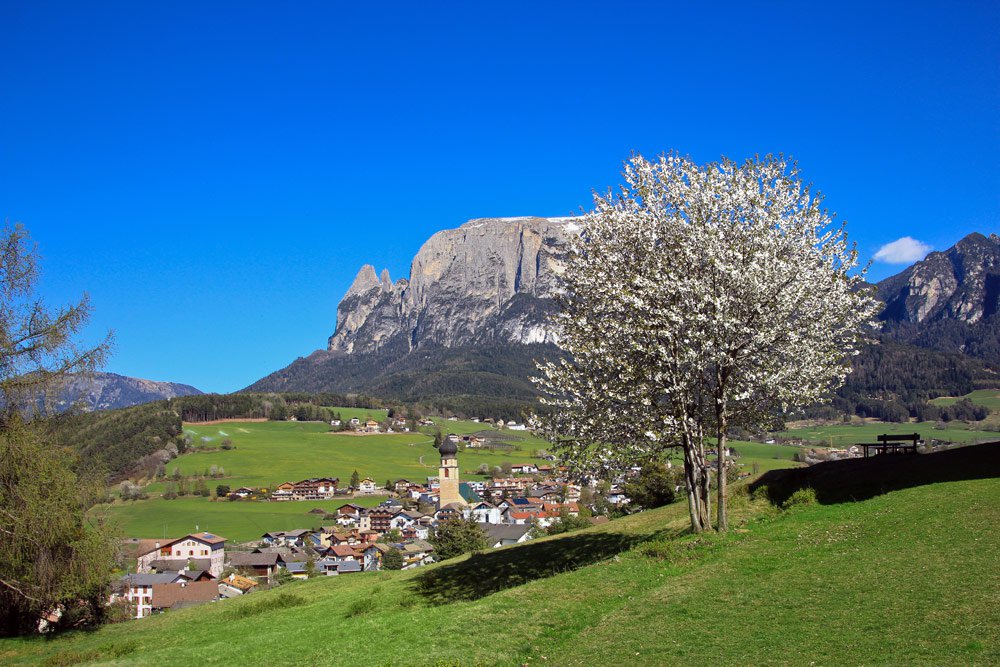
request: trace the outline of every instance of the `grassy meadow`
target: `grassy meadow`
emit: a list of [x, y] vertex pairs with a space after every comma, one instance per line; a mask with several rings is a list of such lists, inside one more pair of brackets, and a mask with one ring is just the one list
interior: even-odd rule
[[[292, 583], [279, 589], [53, 639], [27, 638], [0, 640], [0, 659], [6, 664], [267, 664], [336, 665], [355, 654], [376, 665], [814, 665], [963, 665], [1000, 663], [1000, 573], [995, 564], [1000, 545], [1000, 473], [995, 456], [991, 463], [936, 477], [938, 458], [923, 467], [934, 478], [910, 481], [911, 486], [853, 502], [799, 504], [783, 510], [737, 486], [731, 506], [732, 533], [688, 536], [683, 503], [638, 514], [605, 525], [404, 572], [364, 573]], [[868, 466], [870, 461], [826, 463]]]
[[[226, 472], [225, 478], [207, 482], [214, 495], [215, 486], [223, 482], [233, 489], [243, 486], [272, 488], [282, 482], [322, 476], [338, 477], [346, 484], [354, 470], [383, 484], [388, 479], [408, 478], [416, 482], [437, 474], [438, 457], [433, 445], [433, 432], [466, 434], [489, 429], [489, 425], [468, 421], [437, 420], [436, 425], [413, 433], [354, 435], [332, 433], [324, 422], [229, 422], [214, 424], [184, 424], [184, 428], [194, 441], [195, 449], [168, 463], [168, 474], [176, 468], [184, 475], [201, 474], [212, 465], [221, 466]], [[159, 482], [148, 485], [149, 499], [101, 506], [95, 510], [115, 519], [128, 537], [162, 537], [196, 530], [195, 526], [240, 542], [259, 537], [263, 532], [313, 526], [321, 519], [306, 512], [314, 507], [331, 509], [347, 500], [279, 503], [253, 502], [220, 502], [192, 495], [168, 501], [160, 497], [166, 483]], [[519, 463], [532, 461], [533, 452], [545, 448], [546, 443], [524, 431], [502, 431], [505, 440], [522, 449], [510, 452], [469, 449], [458, 455], [465, 479], [482, 477], [471, 474], [482, 464], [497, 466], [505, 462]], [[795, 447], [755, 443], [733, 442], [744, 470], [750, 472], [755, 461], [760, 472], [794, 466]], [[227, 451], [218, 448], [223, 439], [231, 440], [234, 448]], [[360, 504], [375, 504], [382, 498], [364, 498]]]
[[994, 389], [976, 390], [975, 391], [960, 397], [940, 397], [929, 401], [932, 403], [943, 407], [953, 405], [963, 399], [968, 399], [974, 404], [986, 406], [993, 412], [1000, 413], [1000, 390]]
[[799, 438], [805, 440], [822, 442], [823, 446], [842, 447], [860, 443], [872, 443], [877, 441], [877, 436], [883, 434], [906, 434], [919, 433], [922, 438], [964, 443], [1000, 439], [1000, 433], [975, 430], [960, 422], [950, 422], [945, 429], [937, 429], [934, 422], [885, 423], [881, 422], [864, 422], [844, 424], [828, 424], [791, 429], [774, 434], [784, 438]]
[[173, 537], [201, 530], [223, 536], [232, 542], [241, 542], [259, 538], [265, 532], [314, 527], [331, 522], [324, 522], [321, 514], [310, 514], [311, 509], [320, 508], [330, 512], [347, 501], [366, 506], [374, 506], [385, 497], [361, 497], [349, 500], [290, 502], [240, 502], [216, 501], [194, 496], [186, 496], [170, 501], [157, 497], [146, 500], [122, 502], [101, 506], [94, 510], [116, 521], [126, 536], [145, 538]]

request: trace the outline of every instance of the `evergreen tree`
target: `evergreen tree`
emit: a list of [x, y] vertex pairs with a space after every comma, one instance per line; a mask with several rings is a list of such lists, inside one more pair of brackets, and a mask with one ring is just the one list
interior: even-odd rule
[[86, 511], [105, 493], [99, 481], [73, 473], [62, 449], [43, 439], [39, 424], [26, 422], [19, 411], [37, 396], [56, 397], [59, 383], [68, 373], [92, 371], [105, 358], [111, 337], [92, 349], [78, 346], [73, 339], [89, 319], [90, 309], [86, 296], [78, 303], [52, 312], [34, 293], [38, 272], [38, 253], [23, 226], [6, 226], [0, 233], [0, 462], [0, 527], [0, 637], [35, 631], [42, 615], [57, 609], [63, 612], [56, 626], [69, 626], [102, 621], [105, 612], [111, 574], [117, 555], [118, 539], [99, 517], [86, 517]]
[[402, 554], [397, 548], [390, 548], [383, 554], [381, 563], [382, 569], [389, 570], [402, 570], [404, 563]]
[[484, 550], [487, 546], [486, 534], [473, 518], [467, 519], [453, 519], [442, 522], [437, 528], [430, 540], [435, 549], [435, 556], [440, 560], [451, 558], [466, 553]]

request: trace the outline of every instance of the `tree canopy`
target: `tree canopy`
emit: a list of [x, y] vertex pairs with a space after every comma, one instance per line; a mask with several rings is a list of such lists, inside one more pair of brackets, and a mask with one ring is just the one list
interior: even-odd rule
[[[796, 166], [771, 155], [738, 164], [727, 159], [701, 166], [674, 154], [651, 161], [637, 155], [626, 164], [622, 190], [595, 196], [595, 209], [581, 220], [581, 234], [573, 240], [563, 280], [564, 291], [556, 321], [567, 359], [541, 363], [537, 382], [553, 412], [533, 423], [579, 471], [602, 475], [662, 455], [665, 448], [682, 447], [685, 458], [685, 480], [694, 531], [710, 528], [708, 438], [714, 435], [720, 452], [718, 470], [727, 467], [726, 440], [730, 427], [762, 428], [788, 409], [824, 400], [845, 378], [866, 326], [873, 324], [877, 301], [865, 287], [854, 247], [848, 245], [845, 227], [835, 226], [820, 197], [801, 182]], [[718, 474], [718, 528], [725, 530], [725, 474]]]
[[34, 631], [46, 616], [53, 626], [68, 626], [100, 621], [104, 613], [111, 571], [115, 563], [117, 539], [104, 524], [85, 515], [103, 488], [102, 480], [77, 477], [62, 449], [42, 440], [44, 431], [25, 417], [36, 395], [52, 396], [65, 374], [91, 371], [106, 357], [111, 336], [92, 348], [78, 343], [76, 337], [91, 313], [86, 297], [76, 304], [50, 311], [34, 293], [38, 272], [38, 253], [23, 226], [7, 226], [0, 233], [0, 391], [3, 401], [0, 422], [0, 634], [9, 635]]

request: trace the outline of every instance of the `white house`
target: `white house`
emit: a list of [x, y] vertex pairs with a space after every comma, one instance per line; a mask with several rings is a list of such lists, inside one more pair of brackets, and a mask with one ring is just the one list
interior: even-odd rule
[[182, 538], [171, 540], [141, 540], [137, 556], [137, 570], [141, 573], [148, 573], [155, 569], [160, 571], [169, 570], [185, 570], [191, 564], [191, 569], [199, 569], [209, 571], [214, 578], [220, 576], [224, 567], [225, 553], [225, 538], [205, 532], [188, 535]]
[[372, 494], [376, 493], [378, 489], [378, 485], [373, 479], [369, 478], [365, 478], [359, 482], [358, 492], [364, 494]]
[[474, 505], [467, 507], [463, 510], [463, 517], [467, 519], [471, 517], [478, 523], [485, 524], [500, 524], [502, 521], [502, 513], [499, 508], [487, 502], [481, 502]]
[[158, 584], [174, 583], [185, 580], [183, 576], [176, 572], [158, 574], [140, 573], [127, 575], [121, 579], [121, 591], [112, 596], [112, 602], [121, 599], [126, 600], [133, 611], [133, 618], [141, 618], [149, 616], [152, 612], [153, 585]]

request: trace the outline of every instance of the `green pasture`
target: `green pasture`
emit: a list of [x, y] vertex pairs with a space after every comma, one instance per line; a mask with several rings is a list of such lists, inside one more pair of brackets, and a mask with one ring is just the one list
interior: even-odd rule
[[381, 423], [387, 419], [387, 410], [383, 409], [350, 408], [348, 407], [332, 407], [333, 412], [340, 414], [342, 420], [348, 421], [353, 418], [357, 418], [362, 421], [366, 421], [372, 419]]
[[906, 434], [917, 433], [926, 440], [933, 439], [962, 443], [968, 442], [1000, 440], [1000, 434], [994, 432], [971, 430], [963, 423], [951, 422], [943, 429], [937, 429], [934, 422], [899, 423], [866, 422], [868, 423], [822, 425], [779, 432], [774, 435], [786, 438], [797, 438], [810, 441], [822, 442], [822, 446], [842, 448], [854, 444], [876, 442], [877, 436], [883, 434]]
[[[317, 422], [231, 422], [211, 425], [185, 424], [183, 429], [195, 439], [196, 451], [181, 456], [167, 464], [168, 473], [177, 467], [185, 475], [200, 474], [212, 465], [222, 466], [228, 475], [225, 482], [233, 488], [244, 486], [273, 488], [276, 484], [313, 477], [339, 477], [345, 484], [356, 469], [362, 478], [369, 476], [381, 485], [388, 479], [404, 478], [419, 482], [437, 474], [439, 459], [431, 434], [422, 432], [358, 435], [331, 432], [328, 424]], [[526, 446], [522, 451], [496, 452], [485, 450], [466, 450], [458, 457], [463, 472], [474, 470], [483, 463], [495, 466], [507, 461], [514, 463], [530, 461], [534, 446]], [[226, 437], [233, 442], [234, 449], [227, 451], [216, 449]], [[162, 489], [161, 484], [150, 488], [154, 492]]]
[[325, 501], [285, 502], [233, 502], [187, 496], [168, 501], [158, 497], [142, 500], [98, 506], [92, 512], [102, 514], [117, 522], [126, 536], [144, 538], [174, 537], [197, 531], [207, 531], [224, 537], [231, 542], [243, 542], [258, 538], [265, 532], [301, 528], [311, 528], [332, 522], [324, 522], [321, 514], [309, 514], [310, 509], [319, 508], [331, 513], [342, 504], [348, 502], [371, 507], [385, 498], [376, 496]]
[[740, 466], [743, 471], [750, 472], [754, 463], [758, 464], [759, 472], [794, 467], [802, 465], [794, 461], [795, 453], [803, 451], [799, 448], [794, 446], [738, 441], [731, 441], [730, 446], [736, 450], [737, 455], [734, 460]]
[[[381, 486], [385, 481], [403, 478], [418, 482], [437, 475], [439, 459], [431, 433], [420, 432], [389, 434], [355, 435], [331, 433], [328, 424], [316, 422], [229, 422], [218, 424], [184, 424], [184, 429], [193, 439], [196, 448], [167, 464], [168, 475], [176, 469], [184, 476], [201, 475], [213, 465], [224, 468], [225, 478], [205, 480], [213, 494], [217, 485], [227, 483], [233, 490], [242, 486], [274, 488], [279, 483], [314, 477], [339, 477], [345, 486], [356, 469], [361, 477], [371, 477]], [[159, 497], [167, 482], [159, 482], [148, 485], [149, 500], [115, 504], [104, 508], [129, 537], [152, 537], [195, 530], [194, 525], [237, 541], [249, 540], [269, 530], [284, 530], [315, 525], [320, 519], [305, 512], [314, 507], [333, 508], [349, 500], [318, 502], [217, 502], [201, 497], [186, 496], [171, 501]], [[532, 451], [542, 446], [541, 440], [517, 441], [522, 451], [465, 450], [458, 458], [466, 479], [481, 478], [471, 473], [483, 463], [493, 466], [531, 461]], [[482, 429], [483, 425], [470, 422], [446, 422], [454, 427], [443, 432], [470, 432]], [[233, 450], [217, 449], [225, 438], [232, 442]], [[366, 498], [357, 502], [370, 505], [381, 499]]]
[[274, 590], [55, 638], [0, 639], [0, 655], [5, 664], [53, 664], [187, 665], [192, 663], [337, 665], [353, 654], [377, 665], [1000, 665], [1000, 573], [995, 564], [1000, 545], [1000, 479], [978, 468], [941, 477], [957, 481], [913, 480], [912, 486], [852, 502], [808, 503], [781, 510], [736, 488], [730, 508], [731, 534], [688, 535], [684, 503], [630, 516], [605, 525], [403, 572], [361, 573], [292, 583]]
[[1000, 390], [994, 389], [988, 389], [984, 390], [978, 390], [960, 397], [940, 397], [932, 400], [929, 402], [942, 407], [953, 405], [963, 399], [968, 399], [975, 404], [984, 406], [988, 408], [993, 412], [1000, 412]]

